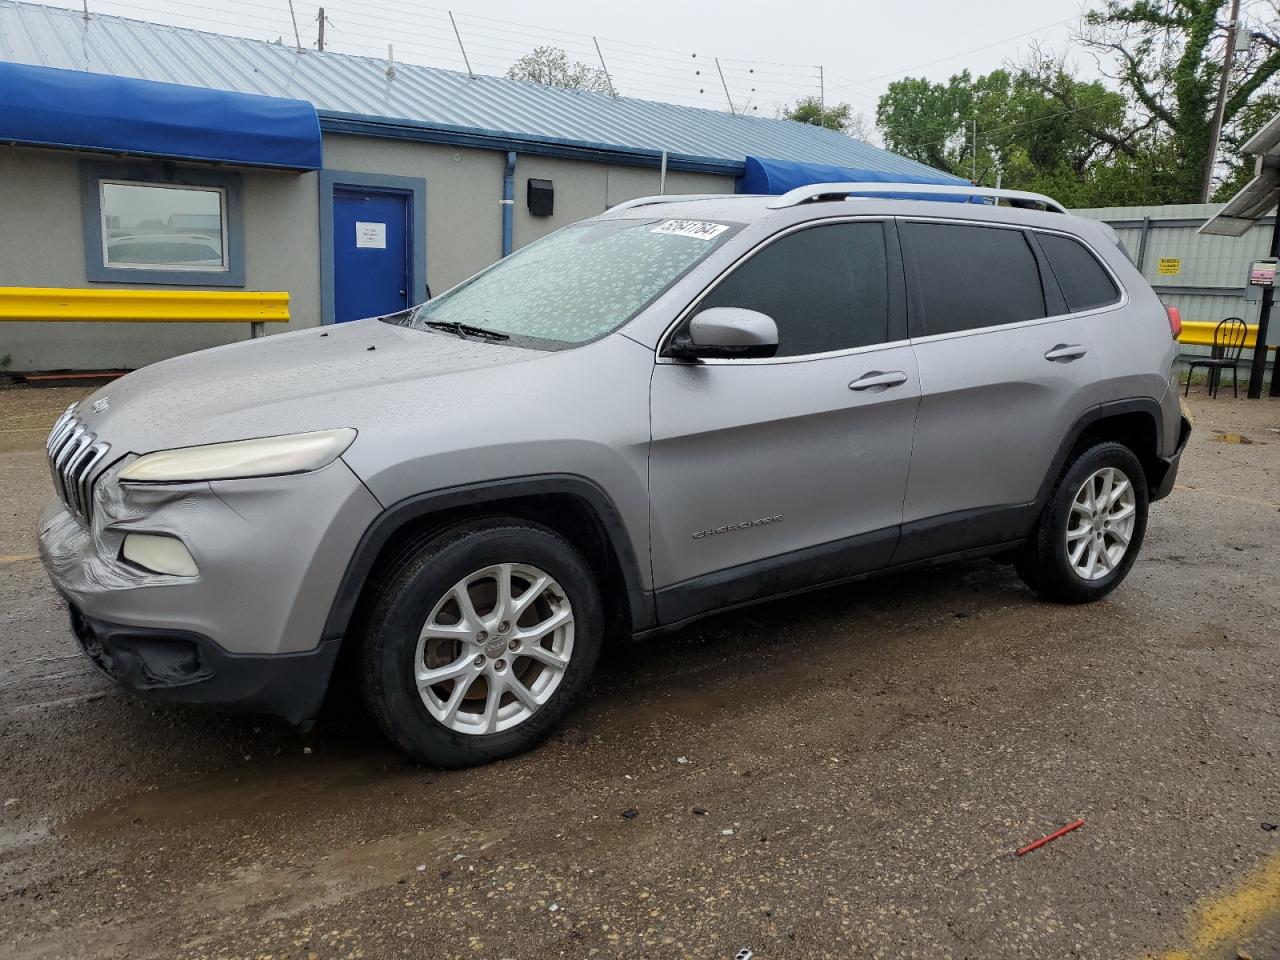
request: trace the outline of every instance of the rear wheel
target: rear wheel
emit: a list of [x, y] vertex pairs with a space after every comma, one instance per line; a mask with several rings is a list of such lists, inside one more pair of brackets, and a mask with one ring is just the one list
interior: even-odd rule
[[388, 736], [417, 759], [440, 767], [467, 766], [510, 755], [532, 747], [556, 725], [585, 684], [599, 656], [602, 628], [598, 591], [583, 560], [568, 542], [548, 529], [514, 520], [476, 522], [444, 531], [423, 544], [386, 579], [366, 625], [363, 641], [365, 698], [371, 712]]
[[1021, 579], [1046, 598], [1064, 602], [1086, 602], [1099, 599], [1119, 585], [1135, 562], [1145, 536], [1149, 498], [1145, 474], [1140, 462], [1130, 449], [1116, 442], [1102, 442], [1081, 452], [1067, 467], [1052, 492], [1033, 533], [1015, 561]]

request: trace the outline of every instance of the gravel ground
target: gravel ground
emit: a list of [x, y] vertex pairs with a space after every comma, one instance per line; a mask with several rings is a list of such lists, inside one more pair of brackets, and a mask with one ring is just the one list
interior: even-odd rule
[[[109, 685], [79, 656], [35, 554], [32, 526], [49, 489], [41, 445], [50, 423], [78, 390], [0, 390], [0, 946], [0, 955], [18, 958], [730, 957], [747, 947], [759, 958], [1280, 958], [1280, 831], [1262, 827], [1280, 820], [1280, 408], [1275, 401], [1191, 400], [1197, 426], [1174, 495], [1155, 506], [1143, 556], [1123, 588], [1095, 606], [1067, 607], [1039, 603], [1004, 565], [976, 562], [897, 575], [720, 616], [656, 641], [614, 645], [587, 700], [550, 741], [531, 754], [476, 770], [446, 773], [409, 766], [342, 697], [308, 735], [266, 719], [230, 717], [140, 702]], [[1086, 826], [1021, 859], [1013, 849], [1080, 816]]]

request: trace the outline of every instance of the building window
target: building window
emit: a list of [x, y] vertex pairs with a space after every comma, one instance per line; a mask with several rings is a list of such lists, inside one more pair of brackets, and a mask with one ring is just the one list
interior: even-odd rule
[[185, 186], [167, 186], [104, 180], [100, 182], [103, 256], [104, 266], [125, 269], [185, 270], [223, 272], [227, 269], [225, 250], [225, 193], [222, 189]]
[[153, 167], [120, 168], [87, 163], [82, 171], [85, 212], [86, 272], [90, 281], [208, 286], [243, 286], [243, 259], [240, 253], [239, 188], [236, 175], [177, 169], [168, 163]]

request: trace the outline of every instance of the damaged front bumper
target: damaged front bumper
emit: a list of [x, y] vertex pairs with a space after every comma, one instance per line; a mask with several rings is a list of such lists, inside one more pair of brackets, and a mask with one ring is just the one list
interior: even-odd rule
[[[324, 637], [324, 623], [341, 578], [358, 541], [382, 507], [340, 459], [309, 474], [181, 484], [121, 484], [114, 478], [127, 460], [112, 466], [95, 482], [88, 523], [55, 499], [42, 516], [38, 536], [42, 559], [54, 586], [70, 605], [72, 629], [85, 653], [101, 671], [133, 691], [169, 700], [278, 715], [302, 726], [315, 718], [323, 699], [341, 638]], [[124, 559], [124, 540], [131, 532], [176, 538], [187, 548], [198, 572], [184, 576], [153, 572]]]
[[184, 631], [117, 624], [85, 616], [73, 603], [68, 603], [72, 631], [83, 652], [103, 674], [136, 693], [168, 701], [276, 715], [297, 726], [308, 726], [318, 716], [341, 641], [336, 639], [320, 643], [313, 651], [259, 656], [229, 653], [207, 637]]

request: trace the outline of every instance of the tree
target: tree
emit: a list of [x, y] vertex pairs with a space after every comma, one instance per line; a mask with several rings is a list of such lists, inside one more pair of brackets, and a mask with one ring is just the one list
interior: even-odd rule
[[[1095, 83], [1079, 82], [1062, 63], [1035, 59], [1035, 69], [1050, 76], [1074, 107], [1066, 110], [1058, 100], [1043, 91], [1041, 77], [1028, 66], [997, 70], [974, 79], [966, 70], [939, 84], [920, 78], [908, 78], [891, 84], [877, 106], [877, 121], [887, 148], [940, 169], [992, 186], [998, 174], [1003, 186], [1049, 193], [1072, 205], [1095, 205], [1109, 202], [1116, 185], [1112, 178], [1100, 176], [1106, 166], [1124, 166], [1139, 153], [1135, 135], [1126, 139], [1124, 98]], [[973, 120], [978, 123], [975, 157]]]
[[[1086, 29], [1080, 40], [1098, 55], [1104, 70], [1133, 101], [1132, 130], [1150, 130], [1166, 148], [1171, 161], [1155, 171], [1154, 195], [1148, 202], [1193, 202], [1199, 199], [1228, 24], [1223, 21], [1228, 0], [1107, 0], [1105, 7], [1086, 14]], [[1239, 161], [1238, 148], [1244, 142], [1243, 127], [1256, 119], [1249, 107], [1257, 94], [1274, 91], [1280, 68], [1280, 35], [1275, 17], [1243, 30], [1237, 41], [1237, 55], [1231, 69], [1224, 114], [1224, 143], [1229, 167]]]
[[604, 70], [590, 67], [580, 62], [569, 63], [566, 52], [562, 49], [550, 46], [540, 46], [514, 63], [507, 73], [508, 78], [559, 88], [613, 94], [610, 81]]
[[843, 133], [856, 139], [864, 141], [868, 139], [865, 118], [860, 114], [854, 114], [848, 102], [825, 107], [819, 97], [809, 96], [799, 100], [794, 104], [783, 109], [782, 116], [787, 119], [806, 124], [820, 126]]

